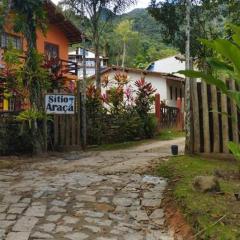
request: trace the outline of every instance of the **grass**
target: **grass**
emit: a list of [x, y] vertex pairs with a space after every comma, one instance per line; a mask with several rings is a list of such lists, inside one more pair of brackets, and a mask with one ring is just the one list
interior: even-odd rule
[[165, 141], [168, 140], [172, 140], [179, 137], [184, 137], [185, 135], [185, 133], [181, 131], [166, 129], [164, 129], [160, 131], [161, 132], [151, 139], [140, 140], [136, 141], [129, 141], [121, 143], [108, 144], [104, 144], [99, 146], [94, 147], [90, 147], [90, 149], [101, 151], [119, 150], [123, 149], [127, 149], [133, 147], [140, 146], [140, 145], [145, 143], [149, 143], [155, 140]]
[[151, 140], [140, 140], [136, 141], [130, 141], [121, 143], [107, 144], [100, 145], [95, 147], [95, 146], [93, 147], [88, 148], [91, 149], [99, 151], [106, 151], [117, 150], [126, 149], [137, 146], [141, 145], [141, 144], [149, 142]]
[[183, 137], [185, 136], [185, 132], [184, 131], [180, 131], [173, 129], [162, 129], [159, 134], [154, 138], [157, 140], [165, 141], [168, 140], [172, 140], [179, 137]]
[[[216, 195], [208, 193], [200, 193], [195, 191], [192, 187], [192, 182], [195, 176], [204, 175], [213, 175], [216, 169], [227, 171], [237, 170], [237, 163], [224, 161], [204, 159], [199, 157], [180, 156], [182, 157], [172, 157], [169, 161], [162, 164], [158, 167], [157, 172], [158, 175], [169, 178], [174, 181], [173, 188], [173, 197], [181, 208], [188, 221], [193, 227], [196, 233], [204, 229], [207, 229], [196, 239], [213, 240], [236, 240], [240, 239], [240, 202], [237, 202], [233, 194], [240, 191], [240, 181], [232, 180], [227, 181], [220, 179], [220, 184], [222, 191], [226, 194], [222, 195]], [[221, 222], [212, 227], [209, 227], [225, 215], [226, 216]]]

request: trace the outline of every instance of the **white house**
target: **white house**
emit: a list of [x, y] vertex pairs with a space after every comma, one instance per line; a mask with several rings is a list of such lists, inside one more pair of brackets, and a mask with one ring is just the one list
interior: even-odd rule
[[154, 72], [160, 72], [169, 73], [175, 75], [175, 76], [184, 77], [183, 75], [176, 73], [181, 70], [185, 70], [185, 64], [184, 57], [180, 56], [182, 55], [176, 55], [178, 56], [173, 56], [166, 58], [158, 60], [150, 64], [146, 69], [146, 70]]
[[[102, 77], [107, 74], [110, 81], [114, 79], [115, 74], [118, 72], [125, 72], [127, 73], [129, 82], [127, 83], [134, 89], [132, 90], [136, 90], [135, 82], [143, 77], [144, 77], [146, 81], [151, 83], [154, 88], [156, 89], [156, 93], [160, 94], [161, 101], [165, 102], [167, 106], [176, 107], [177, 99], [178, 97], [183, 98], [184, 90], [183, 92], [184, 86], [184, 78], [178, 77], [169, 73], [155, 72], [145, 70], [130, 68], [110, 67], [104, 70], [101, 72]], [[102, 93], [106, 93], [108, 89], [109, 88], [113, 86], [109, 85], [108, 88], [102, 88]]]
[[[74, 51], [70, 51], [69, 54], [69, 61], [76, 62], [78, 63], [78, 76], [80, 76], [80, 79], [83, 75], [83, 49], [81, 48], [76, 48], [76, 50]], [[96, 60], [95, 53], [92, 51], [87, 49], [85, 50], [86, 62], [86, 71], [87, 77], [94, 75], [95, 75]], [[108, 64], [108, 58], [106, 57], [100, 56], [100, 62], [101, 68], [102, 70], [106, 68]]]

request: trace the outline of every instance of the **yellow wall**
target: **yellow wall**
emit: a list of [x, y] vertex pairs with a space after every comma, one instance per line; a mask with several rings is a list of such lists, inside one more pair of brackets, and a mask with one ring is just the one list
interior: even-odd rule
[[3, 105], [3, 109], [4, 111], [8, 111], [9, 109], [9, 104], [7, 99], [4, 99]]

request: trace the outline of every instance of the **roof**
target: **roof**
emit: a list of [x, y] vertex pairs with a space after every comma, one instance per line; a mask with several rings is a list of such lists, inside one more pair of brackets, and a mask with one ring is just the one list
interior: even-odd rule
[[63, 14], [51, 0], [46, 0], [46, 4], [45, 6], [48, 16], [49, 23], [56, 25], [60, 29], [64, 32], [69, 41], [70, 44], [73, 44], [82, 42], [82, 36], [83, 34], [70, 20], [66, 19], [66, 18]]
[[[109, 67], [101, 71], [101, 75], [106, 74], [112, 71], [123, 71], [127, 73], [129, 72], [138, 73], [144, 75], [144, 76], [149, 75], [156, 76], [164, 78], [168, 80], [171, 80], [183, 82], [186, 80], [184, 78], [173, 75], [173, 74], [161, 72], [156, 72], [145, 70], [134, 68], [124, 68], [116, 66], [111, 66], [113, 67]], [[93, 79], [95, 76], [96, 75], [92, 76], [91, 75], [90, 79]]]
[[158, 60], [150, 64], [147, 68], [148, 71], [157, 72], [164, 72], [172, 74], [175, 76], [184, 77], [183, 75], [176, 73], [181, 70], [185, 70], [185, 61], [177, 56], [172, 56], [170, 57]]

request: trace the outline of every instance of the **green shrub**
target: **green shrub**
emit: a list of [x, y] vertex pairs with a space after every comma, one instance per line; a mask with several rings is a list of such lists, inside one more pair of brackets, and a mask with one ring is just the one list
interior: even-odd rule
[[[155, 117], [149, 114], [153, 99], [153, 94], [155, 91], [150, 83], [148, 83], [143, 79], [136, 82], [137, 90], [135, 96], [133, 95], [134, 91], [130, 85], [126, 86], [128, 77], [121, 73], [115, 75], [115, 82], [110, 86], [112, 86], [107, 92], [107, 94], [100, 95], [94, 85], [90, 85], [87, 89], [87, 102], [86, 106], [87, 110], [87, 120], [88, 134], [87, 139], [89, 144], [117, 143], [154, 137], [157, 129], [157, 121]], [[106, 87], [109, 83], [108, 77], [104, 76], [101, 83]]]
[[28, 131], [22, 131], [21, 129], [21, 125], [16, 122], [12, 122], [6, 123], [8, 122], [4, 123], [1, 123], [0, 128], [0, 155], [10, 155], [28, 153], [32, 153], [33, 149], [32, 141], [31, 136]]
[[156, 117], [151, 115], [148, 115], [144, 123], [144, 127], [145, 135], [147, 138], [150, 138], [154, 137], [157, 131], [158, 122]]

